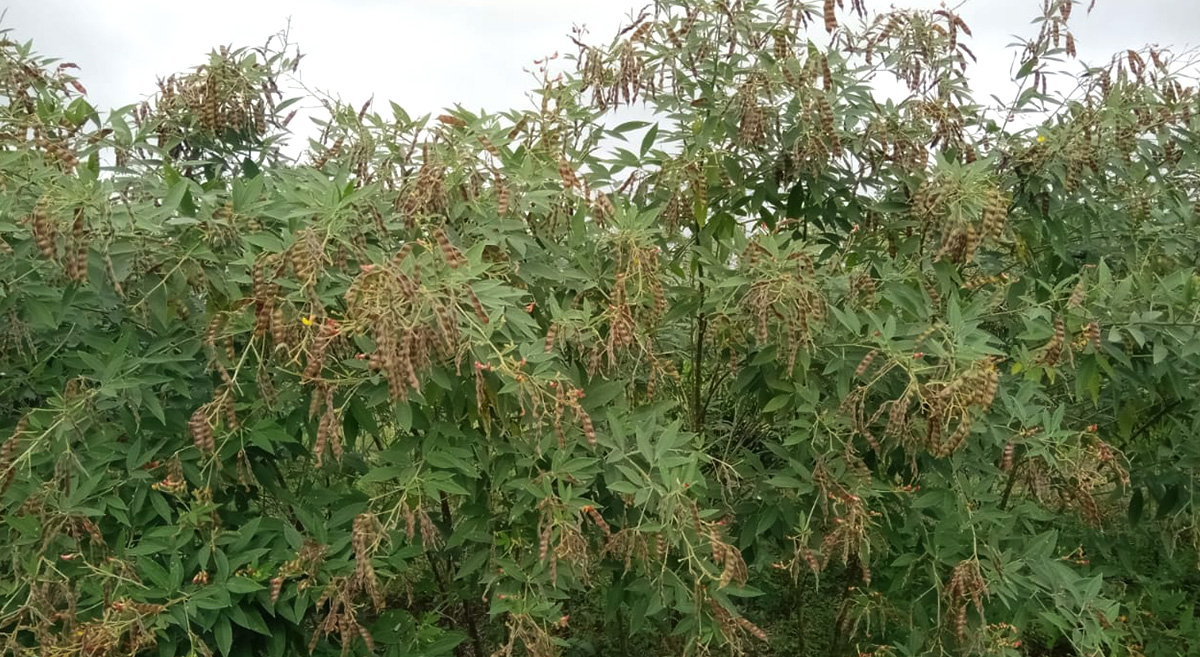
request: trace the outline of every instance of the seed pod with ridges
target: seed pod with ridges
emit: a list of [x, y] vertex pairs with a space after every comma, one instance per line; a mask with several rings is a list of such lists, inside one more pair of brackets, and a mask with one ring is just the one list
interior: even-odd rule
[[467, 294], [474, 313], [481, 323], [488, 324], [490, 320], [482, 304], [471, 288], [469, 286], [465, 286], [464, 288]]
[[927, 431], [925, 447], [932, 454], [937, 455], [941, 453], [942, 446], [943, 424], [943, 418], [940, 413], [931, 413], [927, 418]]
[[427, 549], [435, 547], [441, 541], [441, 535], [429, 516], [424, 510], [420, 510], [418, 517], [423, 547]]
[[972, 401], [983, 410], [989, 409], [993, 402], [998, 389], [998, 383], [999, 373], [997, 368], [993, 364], [989, 363], [980, 376], [973, 400]]
[[1081, 306], [1086, 297], [1087, 293], [1085, 284], [1085, 280], [1082, 276], [1074, 287], [1070, 296], [1067, 302], [1067, 308], [1076, 308]]
[[596, 192], [595, 199], [593, 205], [597, 218], [602, 221], [612, 220], [615, 216], [615, 208], [611, 200], [608, 195], [602, 192]]
[[654, 314], [654, 318], [660, 318], [665, 314], [667, 307], [664, 290], [661, 281], [657, 278], [652, 278], [649, 285], [652, 293]]
[[273, 341], [274, 341], [276, 348], [286, 348], [288, 343], [288, 327], [286, 324], [283, 309], [281, 305], [275, 305], [270, 316], [270, 327]]
[[13, 434], [0, 448], [0, 495], [8, 490], [15, 478], [16, 473], [15, 460], [20, 437], [27, 422], [26, 418], [22, 418]]
[[1101, 333], [1099, 324], [1095, 320], [1086, 324], [1084, 331], [1086, 339], [1094, 351], [1099, 351], [1101, 347]]
[[36, 244], [47, 259], [53, 260], [56, 255], [55, 241], [56, 231], [54, 224], [46, 204], [43, 200], [39, 200], [33, 211], [31, 225]]
[[67, 262], [67, 273], [70, 280], [77, 282], [86, 281], [87, 275], [88, 255], [89, 247], [86, 230], [85, 214], [83, 208], [75, 208], [71, 234], [70, 251], [66, 254]]
[[278, 602], [281, 595], [284, 578], [281, 576], [276, 576], [270, 580], [270, 599], [273, 604]]
[[551, 324], [547, 331], [545, 338], [544, 353], [551, 353], [554, 349], [558, 328], [558, 324]]
[[586, 439], [589, 445], [594, 447], [597, 442], [596, 434], [592, 420], [589, 414], [580, 406], [576, 404], [575, 411], [578, 419], [580, 423]]
[[441, 228], [437, 228], [433, 233], [445, 260], [451, 268], [457, 268], [465, 263], [465, 259], [459, 250], [450, 241], [445, 231]]
[[947, 456], [960, 448], [970, 434], [972, 427], [972, 420], [970, 415], [964, 414], [960, 420], [959, 424], [955, 431], [951, 435], [942, 449], [942, 456]]
[[734, 572], [733, 567], [733, 560], [729, 558], [725, 558], [725, 552], [731, 549], [727, 546], [714, 546], [714, 550], [721, 550], [724, 561], [724, 566], [718, 581], [718, 588], [722, 589], [729, 585], [732, 580]]
[[539, 562], [544, 562], [548, 556], [551, 538], [552, 538], [553, 525], [547, 523], [540, 534], [539, 541]]
[[401, 510], [405, 523], [405, 533], [407, 541], [411, 543], [415, 537], [416, 521], [416, 516], [410, 506], [406, 503], [401, 505]]
[[239, 428], [239, 424], [236, 412], [234, 396], [231, 388], [227, 388], [222, 396], [222, 411], [225, 417], [226, 425], [230, 431], [235, 431]]
[[612, 536], [611, 528], [601, 514], [592, 505], [586, 505], [583, 509], [588, 515], [596, 526], [601, 529], [606, 536]]
[[1055, 317], [1054, 334], [1039, 356], [1036, 362], [1042, 365], [1053, 366], [1060, 360], [1065, 334], [1065, 329], [1063, 321], [1061, 317]]
[[865, 355], [856, 368], [855, 373], [857, 377], [863, 376], [870, 367], [874, 359], [878, 355], [879, 349], [873, 349]]
[[335, 430], [331, 432], [330, 441], [330, 447], [335, 459], [340, 463], [344, 456], [344, 448], [341, 431]]
[[979, 241], [978, 231], [973, 223], [968, 223], [963, 227], [962, 248], [962, 254], [958, 261], [965, 262], [970, 262], [974, 257]]
[[475, 390], [477, 406], [477, 410], [481, 418], [487, 418], [488, 400], [488, 388], [483, 373], [483, 367], [481, 363], [476, 360], [475, 367]]
[[323, 459], [328, 443], [330, 433], [330, 429], [326, 415], [323, 415], [318, 423], [316, 439], [314, 444], [313, 453], [316, 465], [319, 469], [323, 464]]
[[215, 442], [212, 428], [207, 417], [207, 406], [202, 406], [194, 412], [189, 421], [188, 425], [195, 447], [203, 454], [211, 454], [215, 453]]
[[836, 29], [838, 25], [835, 12], [835, 0], [824, 0], [823, 13], [824, 25], [827, 32], [832, 32]]
[[[370, 654], [374, 654], [376, 650], [376, 645], [372, 635], [367, 629], [367, 628], [361, 625], [357, 625], [357, 629], [359, 634], [363, 640]], [[378, 604], [375, 606], [379, 607], [383, 605]]]
[[1013, 461], [1015, 449], [1015, 442], [1009, 441], [1005, 446], [1002, 455], [1000, 466], [1001, 471], [1010, 472], [1013, 466]]
[[477, 136], [477, 140], [484, 148], [491, 155], [499, 161], [501, 158], [501, 153], [492, 141], [486, 136], [481, 134]]
[[511, 192], [509, 188], [503, 185], [502, 181], [497, 177], [495, 182], [497, 199], [497, 211], [500, 216], [504, 216], [508, 214], [511, 201]]
[[560, 449], [566, 449], [566, 440], [563, 422], [563, 416], [565, 405], [560, 395], [556, 400], [554, 415], [552, 425], [555, 436]]
[[565, 189], [571, 189], [579, 187], [579, 181], [573, 169], [568, 161], [564, 158], [559, 157], [558, 170]]

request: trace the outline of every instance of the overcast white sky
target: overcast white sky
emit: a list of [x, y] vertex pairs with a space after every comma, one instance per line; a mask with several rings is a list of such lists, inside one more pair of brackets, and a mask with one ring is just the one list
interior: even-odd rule
[[[292, 37], [306, 55], [302, 68], [304, 82], [358, 104], [374, 94], [379, 108], [394, 100], [415, 115], [459, 103], [470, 109], [500, 110], [523, 105], [532, 80], [526, 71], [537, 57], [572, 48], [566, 36], [573, 24], [587, 25], [595, 39], [606, 41], [634, 8], [650, 0], [209, 0], [198, 4], [156, 0], [0, 0], [8, 13], [0, 26], [13, 29], [18, 39], [33, 39], [39, 52], [78, 63], [92, 102], [101, 108], [136, 102], [154, 91], [156, 78], [200, 64], [209, 50], [219, 44], [258, 45], [290, 23]], [[1155, 43], [1182, 51], [1200, 40], [1200, 0], [1098, 0], [1090, 17], [1079, 6], [1074, 22], [1082, 59], [1103, 62], [1114, 51]], [[1007, 94], [1012, 34], [1031, 34], [1030, 20], [1037, 15], [1043, 0], [966, 0], [960, 11], [975, 33], [970, 45], [980, 60], [973, 73], [978, 92]], [[882, 10], [891, 5], [937, 7], [940, 0], [865, 0], [869, 9]]]

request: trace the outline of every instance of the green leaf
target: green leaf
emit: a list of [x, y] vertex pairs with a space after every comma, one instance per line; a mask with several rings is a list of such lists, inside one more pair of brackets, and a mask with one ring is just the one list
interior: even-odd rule
[[232, 646], [232, 628], [228, 616], [220, 616], [214, 626], [213, 631], [218, 649], [222, 655], [229, 656]]
[[228, 580], [225, 587], [231, 592], [241, 594], [256, 592], [266, 588], [257, 582], [241, 576], [236, 576]]
[[765, 405], [762, 410], [763, 413], [774, 413], [788, 406], [793, 401], [793, 395], [790, 393], [784, 393], [776, 396]]
[[1030, 75], [1040, 60], [1036, 57], [1032, 57], [1024, 62], [1015, 76], [1015, 79], [1019, 80]]
[[652, 147], [659, 131], [659, 125], [655, 122], [647, 131], [641, 143], [640, 150], [641, 156], [645, 157]]

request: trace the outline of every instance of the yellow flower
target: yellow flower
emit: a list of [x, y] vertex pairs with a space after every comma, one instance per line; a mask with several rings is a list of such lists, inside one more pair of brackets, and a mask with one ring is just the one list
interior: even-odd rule
[[1044, 135], [1040, 135], [1036, 138], [1039, 143], [1043, 143], [1046, 141], [1046, 137]]
[[313, 321], [311, 318], [307, 317], [303, 317], [302, 316], [301, 321], [305, 326], [309, 326], [313, 325]]

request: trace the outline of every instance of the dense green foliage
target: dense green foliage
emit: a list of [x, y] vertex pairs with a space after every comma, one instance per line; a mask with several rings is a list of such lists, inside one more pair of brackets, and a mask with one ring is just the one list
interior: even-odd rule
[[[533, 109], [478, 116], [458, 109], [433, 119], [327, 101], [320, 136], [297, 162], [284, 155], [293, 103], [279, 94], [296, 63], [287, 47], [215, 52], [203, 66], [165, 81], [152, 102], [98, 114], [70, 70], [9, 39], [0, 46], [0, 656], [113, 657], [136, 655], [597, 655], [801, 654], [1174, 655], [1200, 652], [1197, 485], [1200, 384], [1197, 96], [1163, 51], [1130, 51], [1082, 75], [1068, 98], [1049, 93], [1051, 73], [1076, 70], [1070, 0], [1052, 0], [1021, 54], [1018, 96], [1008, 108], [976, 104], [966, 84], [968, 27], [951, 11], [866, 14], [858, 2], [661, 0], [604, 48], [581, 43], [572, 68], [546, 61]], [[617, 124], [612, 114], [643, 102], [654, 121]]]

